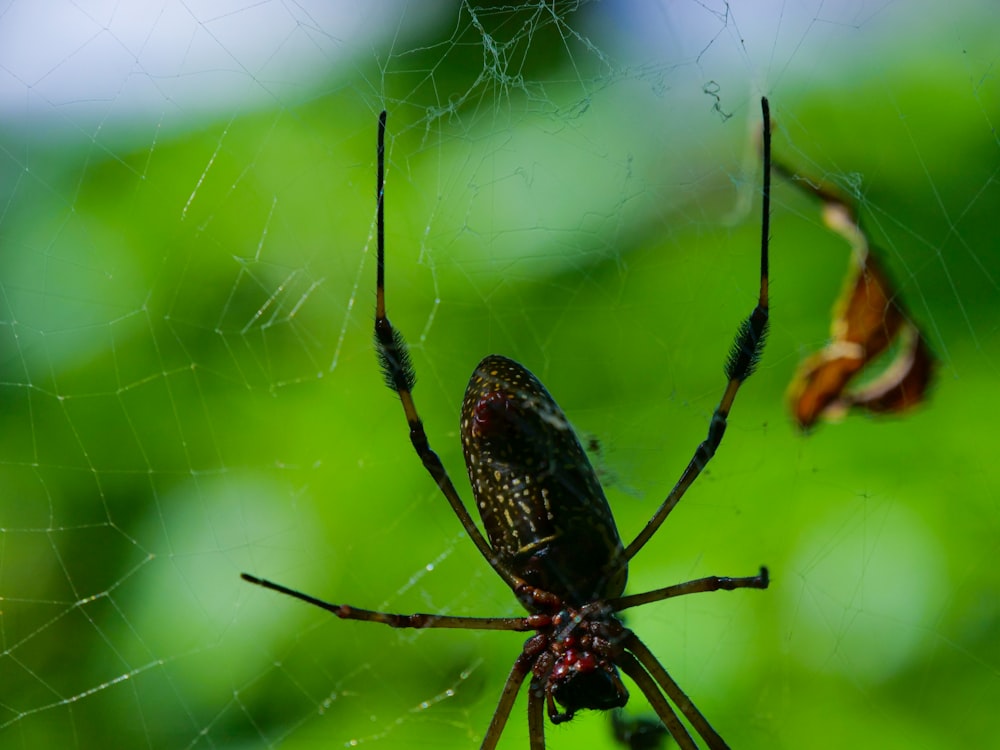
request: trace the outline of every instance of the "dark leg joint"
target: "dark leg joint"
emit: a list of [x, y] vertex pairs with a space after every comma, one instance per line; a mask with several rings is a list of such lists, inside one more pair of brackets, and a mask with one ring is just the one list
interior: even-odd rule
[[723, 577], [716, 578], [716, 583], [719, 590], [734, 590], [744, 588], [766, 589], [769, 584], [769, 576], [768, 569], [762, 566], [760, 572], [757, 576], [741, 578]]
[[710, 459], [714, 454], [716, 449], [721, 442], [727, 427], [727, 418], [716, 412], [713, 416], [710, 425], [707, 438], [703, 445], [708, 454], [705, 460]]
[[768, 568], [766, 566], [762, 566], [759, 573], [758, 577], [757, 577], [760, 583], [759, 588], [764, 589], [768, 588], [770, 583], [769, 572]]

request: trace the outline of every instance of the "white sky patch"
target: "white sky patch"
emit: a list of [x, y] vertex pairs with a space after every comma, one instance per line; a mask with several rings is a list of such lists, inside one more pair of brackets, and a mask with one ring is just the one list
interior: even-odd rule
[[69, 132], [90, 133], [99, 126], [169, 119], [220, 116], [302, 99], [359, 53], [374, 47], [378, 39], [417, 32], [436, 17], [446, 4], [432, 1], [406, 16], [405, 29], [385, 24], [385, 19], [399, 16], [408, 4], [405, 0], [379, 0], [373, 3], [305, 1], [226, 2], [163, 0], [64, 2], [57, 0], [12, 0], [0, 16], [0, 110], [7, 113], [5, 119], [28, 129], [39, 119], [60, 121]]

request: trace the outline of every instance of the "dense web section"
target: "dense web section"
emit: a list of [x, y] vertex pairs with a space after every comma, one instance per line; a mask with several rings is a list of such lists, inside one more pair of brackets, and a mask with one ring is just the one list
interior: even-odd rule
[[[521, 614], [512, 595], [481, 558], [412, 453], [398, 404], [381, 383], [373, 348], [375, 116], [387, 109], [387, 294], [415, 361], [417, 397], [430, 439], [468, 502], [457, 428], [461, 395], [475, 362], [493, 352], [519, 360], [546, 384], [593, 453], [623, 538], [634, 537], [701, 441], [724, 380], [722, 367], [733, 329], [756, 298], [760, 192], [757, 101], [765, 93], [773, 104], [775, 156], [804, 180], [823, 181], [847, 198], [939, 363], [929, 403], [899, 418], [849, 417], [803, 437], [790, 422], [784, 392], [800, 358], [824, 346], [850, 255], [845, 242], [822, 224], [819, 204], [790, 180], [774, 180], [770, 341], [758, 372], [745, 387], [713, 464], [630, 567], [630, 594], [706, 575], [772, 570], [771, 589], [659, 603], [627, 613], [633, 627], [733, 747], [985, 747], [997, 744], [994, 711], [1000, 696], [1000, 486], [991, 417], [999, 372], [1000, 41], [991, 2], [761, 3], [751, 10], [722, 2], [320, 3], [77, 3], [60, 7], [10, 0], [0, 11], [0, 747], [477, 747], [522, 637], [516, 633], [402, 632], [338, 619], [239, 581], [245, 570], [330, 600], [378, 610], [484, 616]], [[549, 747], [616, 747], [608, 716], [588, 712], [546, 734]], [[527, 747], [522, 695], [500, 747]], [[650, 716], [636, 689], [626, 716]]]

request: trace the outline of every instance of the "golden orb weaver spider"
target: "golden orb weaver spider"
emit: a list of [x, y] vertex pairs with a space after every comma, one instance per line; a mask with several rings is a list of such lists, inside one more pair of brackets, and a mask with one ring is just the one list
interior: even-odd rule
[[706, 439], [700, 443], [674, 487], [632, 543], [623, 545], [600, 483], [566, 417], [538, 379], [518, 363], [498, 355], [488, 356], [477, 365], [466, 391], [461, 414], [461, 433], [468, 474], [488, 540], [476, 526], [441, 461], [431, 448], [412, 396], [416, 378], [403, 337], [388, 321], [385, 299], [384, 178], [386, 112], [379, 116], [377, 146], [377, 270], [375, 343], [386, 384], [399, 395], [416, 453], [482, 555], [530, 613], [523, 617], [472, 617], [426, 614], [393, 614], [329, 603], [244, 572], [243, 579], [327, 610], [341, 618], [381, 623], [396, 628], [440, 628], [533, 631], [509, 673], [480, 750], [496, 748], [522, 683], [528, 678], [528, 721], [530, 750], [544, 750], [544, 717], [556, 724], [568, 721], [581, 709], [605, 710], [623, 707], [629, 697], [618, 670], [623, 671], [639, 687], [681, 750], [697, 750], [697, 744], [672, 707], [672, 703], [711, 750], [729, 747], [642, 641], [616, 615], [631, 607], [693, 593], [744, 588], [768, 588], [768, 570], [762, 567], [757, 575], [739, 578], [711, 576], [623, 597], [628, 563], [651, 538], [713, 456], [722, 439], [739, 386], [753, 373], [763, 349], [768, 323], [768, 258], [771, 158], [769, 105], [763, 97], [763, 197], [758, 305], [739, 327], [725, 367], [727, 385], [711, 419]]

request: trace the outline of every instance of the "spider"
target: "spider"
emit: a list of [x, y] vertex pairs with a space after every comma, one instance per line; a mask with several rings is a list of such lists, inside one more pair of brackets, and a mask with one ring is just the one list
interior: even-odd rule
[[728, 383], [710, 422], [706, 439], [701, 442], [672, 490], [633, 541], [623, 546], [611, 510], [592, 466], [564, 414], [537, 378], [521, 365], [497, 354], [483, 358], [471, 376], [461, 411], [461, 435], [468, 474], [486, 538], [474, 522], [441, 461], [430, 446], [412, 396], [416, 378], [403, 337], [387, 318], [385, 295], [384, 182], [386, 112], [379, 116], [377, 140], [377, 267], [375, 345], [386, 384], [399, 395], [415, 451], [481, 554], [508, 586], [529, 614], [518, 617], [474, 617], [425, 614], [392, 614], [330, 603], [244, 572], [242, 579], [330, 611], [340, 618], [380, 623], [396, 628], [448, 628], [533, 632], [514, 662], [480, 747], [484, 750], [496, 748], [523, 681], [529, 680], [527, 705], [530, 749], [544, 750], [544, 717], [557, 724], [571, 720], [580, 709], [608, 710], [625, 706], [629, 695], [619, 672], [624, 672], [644, 694], [667, 730], [682, 750], [697, 750], [698, 746], [671, 703], [711, 750], [729, 747], [647, 647], [619, 618], [618, 613], [633, 607], [693, 593], [769, 586], [768, 569], [747, 577], [705, 577], [638, 594], [624, 595], [628, 564], [649, 541], [715, 453], [723, 437], [729, 413], [741, 384], [752, 374], [762, 352], [768, 323], [768, 254], [770, 175], [770, 121], [768, 103], [763, 97], [764, 157], [759, 299], [753, 311], [739, 327], [724, 369]]

